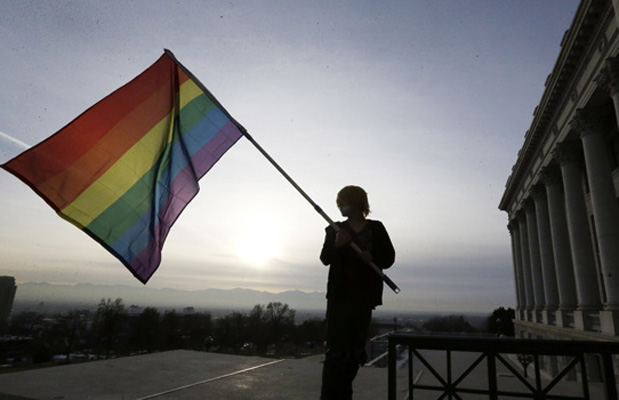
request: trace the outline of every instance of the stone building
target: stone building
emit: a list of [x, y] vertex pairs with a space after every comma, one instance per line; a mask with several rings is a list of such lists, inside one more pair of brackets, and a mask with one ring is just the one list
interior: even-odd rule
[[10, 315], [12, 308], [16, 291], [15, 279], [13, 277], [5, 276], [0, 276], [0, 325], [4, 324], [8, 319]]
[[508, 180], [499, 208], [507, 212], [511, 237], [517, 304], [515, 327], [520, 337], [596, 340], [619, 340], [619, 89], [619, 0], [582, 0], [571, 24], [563, 37], [557, 61], [545, 84], [545, 89]]

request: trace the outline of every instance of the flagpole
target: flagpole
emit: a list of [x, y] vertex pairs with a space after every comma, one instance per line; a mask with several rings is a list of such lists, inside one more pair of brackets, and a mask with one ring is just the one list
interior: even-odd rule
[[[239, 129], [242, 134], [280, 173], [312, 206], [318, 214], [322, 216], [336, 232], [342, 230], [306, 193], [286, 172], [255, 140], [243, 126], [235, 120], [204, 85], [186, 68], [179, 62], [170, 50], [164, 49], [165, 53], [199, 86], [199, 88], [209, 95], [210, 99], [215, 102], [217, 106], [221, 109], [235, 126]], [[396, 294], [400, 292], [400, 288], [373, 262], [369, 260], [365, 261]], [[352, 240], [349, 245], [360, 255], [364, 251]]]
[[[247, 131], [241, 131], [243, 134], [258, 150], [284, 177], [313, 207], [329, 224], [336, 232], [342, 230], [297, 184], [279, 165], [253, 138]], [[382, 279], [396, 294], [400, 292], [399, 287], [374, 263], [368, 260], [367, 263]], [[348, 242], [352, 248], [359, 254], [363, 253], [363, 251], [354, 241]]]

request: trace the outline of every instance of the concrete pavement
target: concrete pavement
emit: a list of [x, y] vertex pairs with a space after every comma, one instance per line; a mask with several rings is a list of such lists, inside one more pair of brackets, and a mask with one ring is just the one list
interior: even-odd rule
[[[104, 400], [131, 399], [135, 400], [158, 399], [166, 400], [215, 399], [238, 400], [242, 399], [305, 400], [319, 398], [323, 356], [282, 360], [180, 350], [145, 355], [52, 367], [0, 375], [0, 400], [36, 399], [65, 400], [99, 399]], [[355, 400], [367, 400], [384, 399], [387, 395], [387, 369], [362, 367], [355, 382]]]

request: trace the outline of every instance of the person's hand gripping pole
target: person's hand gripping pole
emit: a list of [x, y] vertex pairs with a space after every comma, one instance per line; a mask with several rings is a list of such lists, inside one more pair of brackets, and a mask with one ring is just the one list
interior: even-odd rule
[[[378, 266], [369, 258], [365, 256], [366, 251], [360, 248], [355, 242], [349, 234], [346, 235], [351, 238], [349, 239], [346, 244], [353, 248], [364, 262], [378, 274], [381, 278], [396, 294], [400, 292], [399, 288]], [[315, 206], [316, 211], [324, 217], [334, 229], [337, 235], [339, 232], [346, 233], [346, 231], [344, 230], [333, 221], [317, 206]]]

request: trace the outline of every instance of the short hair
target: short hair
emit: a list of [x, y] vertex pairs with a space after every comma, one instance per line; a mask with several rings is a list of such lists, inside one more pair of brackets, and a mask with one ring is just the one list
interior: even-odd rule
[[339, 207], [345, 204], [357, 207], [362, 211], [364, 216], [366, 217], [370, 214], [370, 209], [367, 194], [364, 189], [358, 186], [348, 185], [343, 188], [338, 192], [336, 202], [338, 207]]

